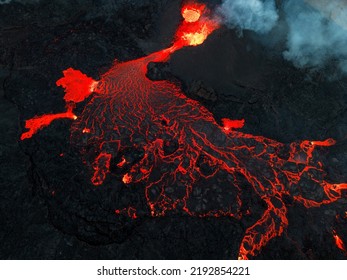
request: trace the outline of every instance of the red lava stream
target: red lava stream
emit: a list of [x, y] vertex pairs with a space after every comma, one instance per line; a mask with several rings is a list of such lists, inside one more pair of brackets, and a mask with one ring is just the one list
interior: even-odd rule
[[[334, 202], [343, 196], [347, 187], [347, 183], [333, 183], [326, 181], [322, 164], [315, 156], [315, 147], [335, 145], [335, 140], [293, 142], [289, 145], [259, 136], [245, 134], [235, 130], [243, 127], [245, 120], [236, 120], [222, 119], [223, 125], [218, 124], [211, 113], [199, 103], [186, 97], [179, 85], [169, 81], [152, 81], [146, 77], [147, 65], [151, 62], [166, 62], [172, 53], [184, 47], [200, 45], [220, 24], [211, 18], [209, 10], [203, 4], [191, 3], [182, 8], [183, 21], [177, 31], [172, 47], [159, 51], [142, 58], [125, 62], [117, 63], [96, 82], [79, 71], [70, 68], [64, 71], [64, 77], [57, 81], [57, 85], [65, 88], [65, 100], [67, 104], [67, 111], [63, 113], [39, 116], [27, 121], [25, 126], [28, 130], [21, 135], [22, 140], [29, 138], [56, 119], [66, 118], [72, 119], [71, 138], [73, 143], [84, 143], [94, 147], [94, 159], [88, 162], [92, 170], [91, 181], [96, 186], [101, 186], [109, 173], [112, 160], [122, 150], [129, 148], [143, 149], [143, 157], [136, 163], [130, 163], [124, 155], [117, 164], [117, 168], [129, 167], [123, 175], [123, 183], [133, 187], [140, 183], [145, 184], [144, 193], [148, 207], [149, 214], [154, 217], [162, 216], [171, 211], [180, 211], [194, 217], [226, 217], [242, 218], [240, 194], [244, 186], [239, 179], [240, 175], [255, 191], [268, 207], [257, 222], [246, 230], [239, 251], [239, 259], [245, 259], [257, 255], [260, 251], [271, 239], [281, 235], [288, 226], [287, 208], [283, 200], [283, 195], [291, 195], [294, 200], [308, 208], [317, 207]], [[195, 186], [198, 182], [212, 182], [219, 172], [227, 174], [228, 180], [221, 183], [232, 199], [228, 205], [219, 206], [219, 208], [197, 209], [194, 205], [192, 194]], [[304, 197], [300, 191], [306, 182], [315, 185], [323, 194], [323, 198], [319, 201]], [[75, 116], [73, 112], [74, 107], [91, 95], [92, 97], [80, 116]], [[127, 209], [115, 210], [115, 214], [125, 214], [133, 218], [138, 218], [136, 210], [130, 203]], [[340, 249], [345, 250], [342, 240], [334, 232], [334, 237]]]

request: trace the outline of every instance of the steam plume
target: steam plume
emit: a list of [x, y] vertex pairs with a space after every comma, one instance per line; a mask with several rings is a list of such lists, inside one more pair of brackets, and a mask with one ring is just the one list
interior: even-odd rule
[[[290, 0], [276, 1], [281, 4], [276, 5], [275, 0], [224, 0], [218, 10], [219, 13], [227, 26], [244, 30], [250, 30], [260, 34], [264, 34], [270, 31], [278, 24], [279, 20], [283, 20], [287, 26], [287, 32], [283, 32], [284, 29], [279, 29], [283, 33], [274, 32], [279, 39], [285, 38], [287, 44], [283, 50], [284, 58], [293, 62], [296, 67], [322, 68], [333, 61], [339, 70], [347, 75], [347, 3], [343, 0]], [[269, 39], [268, 46], [272, 45]]]
[[[329, 1], [322, 12], [310, 6], [302, 1], [292, 0], [287, 0], [284, 5], [284, 9], [289, 30], [287, 40], [287, 49], [284, 53], [284, 57], [289, 60], [293, 61], [296, 66], [301, 67], [309, 67], [322, 68], [328, 61], [335, 60], [341, 70], [347, 73], [347, 30], [340, 26], [332, 18], [328, 18], [329, 14], [338, 8], [336, 5], [341, 1]], [[345, 15], [347, 19], [347, 14], [345, 9]]]
[[224, 19], [226, 24], [232, 28], [237, 27], [242, 29], [251, 30], [260, 33], [265, 33], [269, 31], [273, 28], [275, 24], [278, 19], [278, 14], [276, 10], [274, 0], [264, 0], [266, 1], [258, 0], [224, 0], [218, 11]]

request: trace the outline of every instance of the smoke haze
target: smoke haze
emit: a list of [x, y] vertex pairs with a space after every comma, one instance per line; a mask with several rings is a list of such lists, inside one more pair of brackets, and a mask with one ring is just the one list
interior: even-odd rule
[[[347, 26], [343, 25], [343, 21], [347, 19], [347, 4], [342, 0], [333, 0], [329, 1], [321, 0], [283, 0], [281, 4], [276, 7], [275, 0], [224, 0], [222, 4], [217, 11], [221, 16], [225, 24], [230, 27], [242, 30], [250, 30], [260, 34], [265, 34], [272, 30], [279, 22], [279, 20], [284, 21], [287, 26], [287, 32], [281, 34], [277, 32], [273, 33], [280, 38], [285, 37], [286, 45], [283, 54], [284, 58], [293, 62], [296, 67], [303, 67], [307, 68], [320, 69], [324, 67], [329, 63], [334, 61], [338, 69], [347, 75]], [[279, 15], [281, 10], [281, 20]], [[311, 5], [305, 2], [311, 2]]]
[[273, 28], [276, 23], [278, 19], [278, 14], [276, 10], [274, 1], [272, 0], [225, 0], [218, 10], [227, 25], [233, 28], [236, 27], [241, 29], [250, 30], [260, 33], [265, 33], [269, 31]]

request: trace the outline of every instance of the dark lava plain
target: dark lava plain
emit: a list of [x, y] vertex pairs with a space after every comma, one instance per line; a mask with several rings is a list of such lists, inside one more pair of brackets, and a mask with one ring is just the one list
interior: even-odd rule
[[[116, 218], [113, 212], [115, 205], [125, 205], [129, 201], [140, 201], [143, 194], [140, 189], [128, 190], [116, 174], [104, 186], [94, 187], [77, 150], [69, 144], [69, 120], [58, 120], [26, 142], [18, 141], [26, 120], [36, 115], [64, 111], [63, 90], [54, 84], [62, 76], [62, 70], [73, 67], [96, 79], [110, 67], [114, 60], [127, 61], [169, 46], [180, 19], [180, 0], [143, 0], [139, 1], [85, 0], [66, 1], [60, 0], [42, 0], [0, 5], [0, 247], [0, 259], [236, 259], [241, 240], [246, 229], [256, 221], [264, 210], [264, 204], [251, 189], [243, 191], [243, 203], [252, 206], [253, 214], [238, 221], [230, 218], [209, 218], [201, 219], [178, 215], [132, 220], [125, 217]], [[279, 50], [266, 48], [254, 34], [246, 32], [240, 37], [238, 32], [222, 27], [209, 37], [203, 45], [178, 51], [166, 65], [151, 64], [148, 74], [152, 79], [172, 79], [180, 82], [187, 96], [202, 102], [217, 118], [245, 119], [246, 124], [242, 131], [255, 135], [261, 135], [285, 143], [304, 139], [321, 140], [332, 137], [338, 143], [322, 152], [328, 176], [332, 181], [347, 182], [347, 77], [331, 80], [325, 69], [318, 71], [298, 69], [283, 59]], [[334, 229], [347, 244], [347, 200], [343, 199], [331, 205], [308, 209], [287, 199], [289, 225], [285, 234], [272, 240], [256, 258], [261, 259], [343, 259], [347, 258], [335, 245], [332, 233]], [[212, 8], [219, 1], [208, 1]], [[56, 192], [48, 192], [53, 186]]]

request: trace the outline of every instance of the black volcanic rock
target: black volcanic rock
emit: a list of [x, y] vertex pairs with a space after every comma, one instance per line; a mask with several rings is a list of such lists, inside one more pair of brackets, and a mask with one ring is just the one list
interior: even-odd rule
[[[116, 171], [111, 170], [111, 177], [100, 189], [92, 186], [77, 149], [69, 144], [69, 121], [60, 121], [41, 131], [29, 141], [20, 142], [19, 138], [24, 126], [24, 120], [45, 113], [64, 111], [63, 90], [55, 86], [55, 81], [61, 77], [61, 71], [69, 67], [74, 67], [97, 79], [117, 60], [124, 61], [141, 57], [151, 48], [158, 49], [169, 45], [175, 25], [179, 20], [178, 1], [161, 0], [133, 1], [85, 1], [41, 0], [24, 4], [17, 1], [0, 6], [0, 204], [0, 258], [5, 259], [236, 259], [244, 230], [258, 220], [265, 206], [259, 197], [245, 184], [242, 196], [242, 212], [250, 212], [239, 221], [229, 218], [216, 218], [199, 219], [172, 215], [158, 219], [146, 218], [134, 221], [127, 217], [114, 215], [114, 204], [126, 207], [130, 200], [140, 205], [144, 203], [142, 190], [126, 188]], [[347, 129], [346, 98], [347, 80], [330, 81], [324, 78], [324, 72], [313, 75], [297, 69], [277, 55], [273, 55], [247, 33], [241, 38], [232, 30], [222, 28], [210, 37], [204, 45], [179, 51], [172, 58], [170, 64], [151, 64], [148, 74], [151, 79], [180, 79], [188, 96], [202, 102], [217, 118], [246, 119], [245, 132], [268, 137], [287, 143], [302, 139], [322, 139], [333, 137], [339, 142], [328, 150], [323, 158], [329, 177], [334, 181], [347, 181]], [[317, 209], [306, 209], [289, 198], [285, 200], [289, 210], [289, 226], [286, 234], [271, 241], [257, 259], [346, 259], [345, 255], [335, 246], [332, 234], [332, 228], [346, 241], [346, 199]], [[166, 147], [166, 154], [174, 153], [178, 143], [170, 142]], [[308, 194], [319, 200], [322, 194], [314, 191], [314, 185]], [[132, 154], [134, 160], [141, 156], [141, 151], [123, 151]], [[141, 42], [152, 42], [147, 50]], [[215, 196], [219, 203], [224, 199]], [[212, 172], [206, 166], [205, 173]]]

